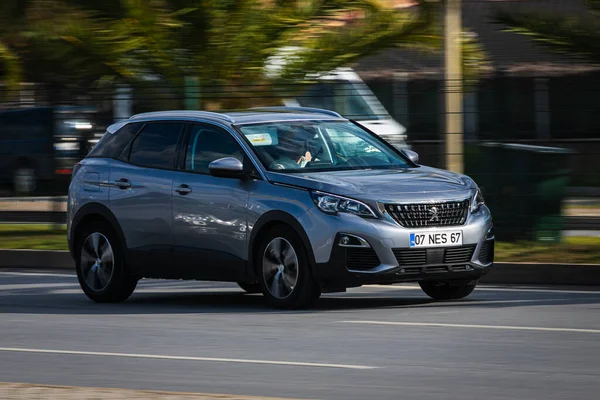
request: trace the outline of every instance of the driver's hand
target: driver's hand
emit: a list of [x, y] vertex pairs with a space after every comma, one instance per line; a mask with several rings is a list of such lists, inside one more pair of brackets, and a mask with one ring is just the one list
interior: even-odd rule
[[302, 167], [303, 167], [309, 162], [312, 160], [312, 156], [310, 152], [308, 150], [306, 153], [297, 160], [297, 164], [298, 164]]

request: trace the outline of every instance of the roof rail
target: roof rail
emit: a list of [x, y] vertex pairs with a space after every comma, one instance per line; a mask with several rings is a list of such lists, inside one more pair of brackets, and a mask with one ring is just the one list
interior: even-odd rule
[[137, 114], [130, 117], [130, 119], [134, 119], [152, 117], [198, 117], [203, 116], [210, 117], [227, 121], [234, 124], [234, 119], [227, 115], [219, 113], [206, 111], [186, 110], [171, 110], [169, 111], [165, 111], [149, 112]]
[[343, 118], [339, 113], [330, 110], [317, 108], [308, 107], [304, 107], [296, 106], [298, 107], [290, 106], [270, 106], [268, 107], [258, 107], [250, 108], [250, 110], [278, 111], [296, 111], [310, 113], [317, 113], [329, 115], [341, 118]]

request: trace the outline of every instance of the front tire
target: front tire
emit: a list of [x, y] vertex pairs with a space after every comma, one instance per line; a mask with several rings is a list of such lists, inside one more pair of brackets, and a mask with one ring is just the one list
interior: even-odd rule
[[276, 308], [291, 309], [304, 308], [313, 304], [319, 297], [321, 293], [318, 285], [312, 275], [312, 271], [308, 256], [307, 250], [296, 232], [287, 226], [281, 225], [269, 230], [262, 239], [257, 254], [257, 262], [261, 288], [264, 295], [270, 304]]
[[430, 297], [436, 300], [455, 300], [464, 298], [471, 294], [477, 285], [477, 280], [472, 280], [468, 281], [428, 281], [418, 282], [424, 292]]
[[125, 301], [133, 292], [137, 284], [137, 279], [130, 275], [125, 263], [121, 244], [111, 228], [108, 224], [100, 221], [95, 221], [82, 229], [76, 239], [75, 255], [77, 276], [81, 287], [88, 298], [99, 303], [111, 303]]

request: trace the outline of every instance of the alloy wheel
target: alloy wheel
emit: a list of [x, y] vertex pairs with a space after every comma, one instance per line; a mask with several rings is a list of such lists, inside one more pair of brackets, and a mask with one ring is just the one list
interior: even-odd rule
[[114, 255], [113, 250], [109, 241], [104, 235], [98, 232], [94, 232], [89, 235], [82, 244], [80, 264], [82, 276], [87, 286], [92, 290], [98, 292], [106, 289], [112, 277], [114, 270]]
[[269, 242], [264, 251], [262, 263], [262, 268], [263, 278], [267, 289], [272, 296], [278, 299], [285, 299], [291, 295], [298, 282], [298, 278], [299, 264], [296, 252], [290, 242], [281, 237], [276, 237]]

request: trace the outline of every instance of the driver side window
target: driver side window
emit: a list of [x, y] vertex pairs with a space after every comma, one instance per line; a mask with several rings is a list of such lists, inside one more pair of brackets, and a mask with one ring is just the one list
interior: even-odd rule
[[217, 127], [206, 125], [194, 125], [191, 130], [187, 146], [185, 162], [185, 171], [205, 174], [209, 174], [209, 164], [213, 161], [222, 158], [229, 157], [233, 157], [243, 162], [244, 158], [244, 153], [236, 140], [232, 137], [230, 133]]

